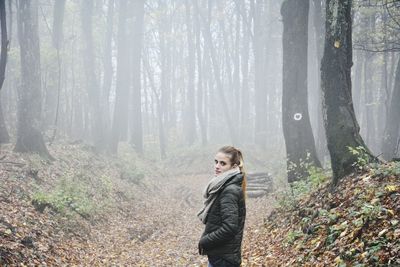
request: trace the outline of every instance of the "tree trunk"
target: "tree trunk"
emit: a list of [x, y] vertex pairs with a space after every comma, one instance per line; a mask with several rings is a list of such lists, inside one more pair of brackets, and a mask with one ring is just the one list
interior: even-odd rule
[[[7, 59], [8, 46], [8, 42], [6, 16], [6, 12], [5, 1], [3, 0], [0, 3], [0, 14], [1, 36], [1, 44], [0, 67], [0, 93], [5, 79], [5, 74]], [[1, 98], [0, 96], [0, 144], [9, 142], [9, 135], [6, 126], [3, 114]]]
[[116, 88], [115, 102], [113, 118], [112, 131], [110, 145], [110, 151], [113, 153], [117, 153], [118, 147], [118, 142], [122, 140], [124, 125], [127, 125], [128, 119], [128, 113], [130, 78], [130, 67], [129, 60], [130, 54], [128, 51], [128, 47], [130, 46], [127, 35], [127, 12], [128, 8], [127, 1], [121, 1], [119, 4], [119, 12], [118, 35], [117, 67]]
[[370, 152], [359, 133], [359, 126], [355, 117], [352, 101], [351, 88], [352, 46], [352, 19], [351, 15], [352, 1], [348, 0], [339, 1], [337, 0], [326, 0], [326, 32], [323, 58], [321, 64], [321, 85], [323, 93], [323, 105], [325, 124], [328, 146], [331, 158], [331, 164], [333, 172], [333, 184], [336, 184], [343, 177], [354, 170], [353, 164], [357, 161], [357, 155], [352, 154], [349, 150], [349, 148], [363, 147], [368, 155], [372, 157]]
[[[321, 101], [322, 97], [320, 87], [321, 89], [321, 79], [320, 72], [321, 62], [324, 44], [324, 35], [325, 31], [323, 23], [324, 21], [324, 15], [322, 11], [322, 7], [321, 0], [313, 0], [313, 24], [315, 35], [315, 42], [317, 58], [316, 57], [317, 62], [316, 62], [318, 70], [317, 73], [317, 104], [316, 128], [317, 126], [316, 134], [316, 147], [317, 153], [322, 162], [324, 160], [326, 155], [330, 154], [327, 149], [326, 137], [322, 115], [322, 103]], [[324, 164], [324, 162], [321, 163]]]
[[185, 110], [183, 115], [184, 121], [184, 127], [186, 143], [190, 146], [195, 142], [196, 136], [196, 125], [195, 102], [195, 50], [192, 21], [189, 0], [185, 0], [186, 14], [187, 39], [188, 51], [187, 67], [188, 75], [187, 88], [186, 95]]
[[399, 134], [400, 124], [399, 120], [400, 112], [400, 59], [399, 57], [397, 66], [394, 87], [392, 93], [388, 117], [386, 122], [386, 126], [383, 141], [382, 148], [383, 156], [386, 160], [390, 160], [396, 156], [398, 152], [399, 148]]
[[93, 11], [93, 0], [86, 0], [82, 2], [81, 23], [82, 21], [82, 31], [84, 42], [83, 56], [86, 85], [88, 96], [90, 121], [86, 121], [86, 125], [90, 126], [92, 138], [94, 146], [97, 151], [103, 151], [105, 147], [106, 143], [104, 139], [103, 116], [103, 111], [100, 105], [100, 89], [98, 83], [98, 79], [96, 76], [96, 65], [94, 51], [95, 51], [93, 43], [92, 15]]
[[265, 51], [265, 29], [266, 25], [264, 25], [265, 4], [265, 0], [259, 0], [255, 4], [253, 0], [251, 2], [254, 24], [254, 38], [253, 42], [255, 78], [254, 76], [255, 104], [255, 143], [261, 147], [266, 148], [268, 138], [267, 133], [267, 103], [268, 99], [265, 76], [266, 72]]
[[144, 8], [145, 0], [135, 1], [134, 3], [134, 25], [132, 25], [133, 30], [132, 59], [132, 105], [131, 128], [131, 143], [134, 148], [139, 154], [143, 154], [143, 133], [141, 101], [142, 97], [141, 90], [141, 58], [143, 42], [143, 34], [144, 12]]
[[18, 35], [20, 47], [21, 73], [21, 86], [19, 89], [18, 114], [17, 139], [14, 150], [17, 152], [32, 152], [37, 153], [43, 157], [47, 158], [51, 158], [43, 139], [40, 127], [41, 119], [41, 107], [42, 103], [41, 94], [41, 76], [40, 53], [38, 29], [38, 13], [36, 0], [19, 0], [17, 10], [18, 20]]
[[102, 95], [101, 99], [102, 107], [101, 107], [104, 112], [104, 116], [103, 120], [105, 125], [105, 134], [107, 140], [109, 140], [110, 131], [109, 126], [111, 123], [109, 101], [111, 88], [112, 84], [113, 72], [113, 66], [112, 62], [113, 58], [112, 53], [112, 44], [114, 24], [114, 7], [115, 5], [114, 0], [108, 0], [107, 15], [105, 42], [103, 63], [104, 73], [102, 91]]
[[58, 65], [57, 72], [57, 97], [55, 110], [54, 127], [52, 136], [50, 141], [50, 145], [53, 142], [56, 136], [58, 125], [58, 121], [60, 105], [61, 83], [62, 68], [60, 50], [62, 48], [63, 38], [63, 25], [65, 5], [65, 0], [56, 0], [54, 5], [53, 16], [53, 45], [56, 50], [57, 56], [57, 67]]
[[283, 81], [282, 104], [282, 123], [286, 146], [287, 159], [288, 181], [291, 182], [304, 178], [307, 174], [307, 164], [301, 164], [302, 162], [311, 164], [320, 168], [320, 163], [317, 157], [313, 135], [308, 111], [307, 80], [307, 71], [308, 29], [308, 24], [309, 0], [285, 0], [282, 5], [281, 11], [284, 29], [283, 34]]
[[[197, 81], [197, 118], [199, 122], [200, 128], [201, 138], [201, 142], [203, 146], [207, 144], [207, 130], [205, 120], [204, 109], [205, 111], [204, 104], [204, 94], [203, 81], [204, 77], [203, 72], [203, 63], [202, 59], [201, 40], [201, 28], [199, 15], [197, 14], [194, 19], [195, 19], [196, 45], [197, 67], [198, 80]], [[198, 1], [194, 0], [192, 1]]]
[[235, 0], [235, 4], [238, 16], [241, 15], [241, 31], [243, 35], [241, 39], [241, 49], [240, 53], [241, 57], [241, 73], [242, 79], [240, 89], [240, 116], [240, 131], [239, 135], [242, 142], [250, 141], [251, 139], [250, 133], [251, 133], [250, 129], [252, 128], [250, 122], [251, 122], [250, 115], [250, 100], [249, 93], [250, 95], [249, 84], [249, 66], [250, 44], [250, 30], [249, 26], [250, 24], [251, 16], [249, 16], [245, 5], [241, 2], [243, 1]]

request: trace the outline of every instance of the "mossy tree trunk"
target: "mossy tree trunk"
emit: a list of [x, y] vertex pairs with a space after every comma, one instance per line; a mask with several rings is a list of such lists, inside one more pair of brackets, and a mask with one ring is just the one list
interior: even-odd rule
[[340, 179], [354, 170], [353, 164], [357, 161], [357, 155], [352, 154], [348, 148], [363, 147], [368, 155], [372, 157], [370, 152], [359, 133], [359, 126], [356, 119], [353, 106], [351, 88], [352, 46], [352, 18], [351, 16], [352, 0], [326, 0], [326, 29], [324, 53], [321, 64], [321, 84], [323, 95], [323, 103], [324, 121], [329, 152], [331, 157], [331, 164], [333, 172], [333, 183], [336, 184]]
[[320, 163], [317, 157], [313, 135], [308, 111], [307, 76], [308, 23], [309, 0], [287, 0], [282, 3], [281, 11], [283, 22], [283, 81], [282, 104], [282, 123], [286, 147], [287, 159], [288, 181], [291, 182], [304, 178], [307, 174], [307, 164], [311, 164], [320, 168]]

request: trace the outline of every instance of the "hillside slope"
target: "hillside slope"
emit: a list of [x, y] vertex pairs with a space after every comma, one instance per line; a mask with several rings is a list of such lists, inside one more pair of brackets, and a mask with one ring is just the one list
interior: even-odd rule
[[280, 266], [400, 266], [400, 163], [390, 163], [382, 165], [377, 165], [363, 173], [354, 174], [343, 179], [337, 187], [332, 190], [329, 184], [322, 186], [310, 195], [291, 206], [282, 205], [272, 212], [266, 220], [263, 229], [252, 228], [252, 234], [254, 242], [252, 251], [246, 251], [249, 265]]

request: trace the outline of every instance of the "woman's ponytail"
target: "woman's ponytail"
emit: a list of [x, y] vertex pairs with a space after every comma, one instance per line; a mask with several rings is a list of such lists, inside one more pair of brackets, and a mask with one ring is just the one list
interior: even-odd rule
[[226, 154], [230, 156], [231, 162], [232, 164], [236, 164], [239, 168], [241, 172], [243, 174], [242, 189], [245, 197], [246, 195], [247, 175], [244, 168], [244, 162], [242, 152], [238, 149], [232, 146], [225, 146], [221, 148], [218, 151]]

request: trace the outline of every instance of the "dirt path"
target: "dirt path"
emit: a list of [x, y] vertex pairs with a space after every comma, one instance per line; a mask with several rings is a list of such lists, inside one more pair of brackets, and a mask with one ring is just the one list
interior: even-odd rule
[[[144, 192], [135, 203], [123, 204], [120, 212], [116, 213], [112, 220], [100, 227], [94, 227], [91, 232], [93, 237], [88, 244], [89, 253], [84, 261], [87, 264], [101, 263], [110, 266], [200, 266], [206, 264], [206, 256], [198, 256], [197, 245], [198, 239], [204, 227], [195, 215], [202, 205], [201, 192], [209, 177], [204, 176], [188, 176], [171, 179], [158, 184], [156, 189], [151, 192]], [[248, 246], [251, 242], [251, 232], [261, 224], [269, 209], [270, 200], [264, 198], [259, 199], [248, 199], [247, 204], [247, 214], [245, 237], [245, 249], [249, 250]]]

